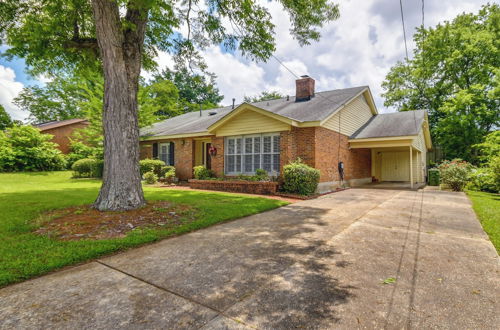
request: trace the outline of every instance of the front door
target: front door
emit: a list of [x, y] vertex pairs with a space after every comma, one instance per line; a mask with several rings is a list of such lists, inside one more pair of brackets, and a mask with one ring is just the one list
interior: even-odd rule
[[406, 152], [381, 152], [381, 176], [382, 181], [409, 181], [409, 154]]
[[204, 154], [205, 154], [204, 158], [205, 162], [205, 166], [207, 169], [211, 169], [211, 156], [209, 151], [211, 146], [211, 143], [204, 143], [205, 147], [205, 149]]

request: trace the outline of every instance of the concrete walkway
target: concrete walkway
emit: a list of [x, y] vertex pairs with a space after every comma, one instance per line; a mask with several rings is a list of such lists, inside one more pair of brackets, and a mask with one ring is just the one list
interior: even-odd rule
[[[242, 328], [337, 328], [344, 329], [401, 328], [497, 329], [499, 325], [499, 260], [495, 250], [480, 226], [465, 195], [461, 193], [422, 190], [414, 191], [351, 189], [184, 235], [12, 286], [0, 290], [0, 328], [147, 329], [201, 328], [205, 329]], [[387, 278], [396, 278], [394, 283], [382, 284]]]

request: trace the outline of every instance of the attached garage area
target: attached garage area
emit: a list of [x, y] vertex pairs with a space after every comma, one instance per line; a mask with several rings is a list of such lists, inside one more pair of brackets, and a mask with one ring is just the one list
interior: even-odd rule
[[[423, 111], [411, 111], [404, 113], [381, 114], [377, 116], [352, 136], [350, 137], [349, 142], [350, 148], [369, 148], [371, 151], [371, 167], [372, 177], [375, 182], [392, 182], [407, 183], [412, 189], [415, 184], [424, 183], [426, 179], [427, 150], [431, 149], [432, 146], [427, 121], [427, 114]], [[386, 136], [391, 131], [394, 135]]]

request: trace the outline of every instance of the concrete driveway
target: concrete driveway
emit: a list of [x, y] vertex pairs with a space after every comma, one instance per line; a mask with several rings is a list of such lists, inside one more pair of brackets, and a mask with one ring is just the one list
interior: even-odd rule
[[216, 226], [133, 250], [5, 288], [0, 291], [0, 329], [12, 328], [160, 329], [193, 328], [213, 329], [234, 328], [378, 328], [399, 329], [403, 328], [498, 329], [500, 324], [498, 299], [500, 295], [498, 255], [480, 226], [464, 194], [426, 190], [408, 191], [364, 189], [351, 189]]

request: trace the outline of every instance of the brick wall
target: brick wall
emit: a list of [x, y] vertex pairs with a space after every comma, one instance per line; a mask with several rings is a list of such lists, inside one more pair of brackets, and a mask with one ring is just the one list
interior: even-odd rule
[[217, 150], [217, 155], [215, 156], [211, 156], [211, 169], [215, 172], [216, 176], [220, 177], [224, 176], [224, 138], [222, 137], [212, 137], [211, 139], [211, 143]]
[[189, 185], [191, 188], [212, 190], [234, 192], [256, 194], [275, 194], [277, 190], [278, 184], [277, 182], [257, 182], [235, 181], [204, 180], [189, 180]]
[[62, 153], [67, 154], [70, 152], [70, 139], [75, 131], [76, 130], [85, 128], [90, 124], [87, 122], [79, 122], [77, 123], [71, 124], [50, 129], [43, 130], [42, 133], [45, 134], [50, 134], [54, 136], [50, 141], [58, 144], [58, 148]]

